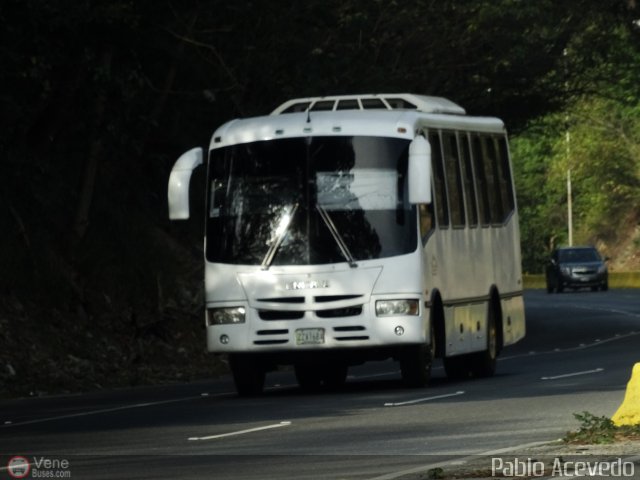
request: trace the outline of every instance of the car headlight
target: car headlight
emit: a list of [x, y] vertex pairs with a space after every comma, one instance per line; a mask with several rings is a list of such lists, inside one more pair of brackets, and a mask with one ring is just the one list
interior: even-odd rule
[[207, 309], [207, 326], [215, 325], [234, 324], [245, 323], [245, 307], [225, 307], [223, 308], [213, 308]]
[[599, 266], [598, 271], [599, 274], [602, 274], [607, 272], [607, 266], [603, 264], [604, 265]]
[[560, 269], [563, 274], [566, 275], [571, 275], [572, 272], [570, 267], [561, 267]]
[[376, 316], [395, 316], [402, 315], [415, 316], [419, 314], [419, 301], [414, 299], [404, 299], [400, 300], [382, 300], [376, 301]]

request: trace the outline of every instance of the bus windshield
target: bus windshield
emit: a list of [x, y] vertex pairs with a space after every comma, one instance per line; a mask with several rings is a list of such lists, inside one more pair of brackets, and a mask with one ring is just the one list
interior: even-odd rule
[[388, 257], [413, 252], [417, 247], [417, 220], [415, 209], [408, 202], [406, 174], [409, 141], [404, 139], [372, 137], [317, 137], [290, 138], [241, 144], [212, 150], [208, 172], [206, 257], [209, 262], [270, 266], [275, 265], [309, 265], [348, 262], [354, 267], [356, 261]]

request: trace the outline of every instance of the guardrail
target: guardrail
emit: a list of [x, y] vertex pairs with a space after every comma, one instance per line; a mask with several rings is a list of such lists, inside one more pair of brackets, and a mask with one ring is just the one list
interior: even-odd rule
[[[609, 272], [609, 288], [640, 288], [640, 272]], [[525, 289], [535, 289], [546, 288], [545, 278], [544, 274], [523, 274], [523, 283]]]

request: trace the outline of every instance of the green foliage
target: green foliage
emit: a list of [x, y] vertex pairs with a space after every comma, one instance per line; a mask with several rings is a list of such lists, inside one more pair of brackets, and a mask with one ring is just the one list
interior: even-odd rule
[[576, 419], [581, 422], [578, 432], [568, 432], [564, 439], [565, 443], [605, 444], [613, 443], [615, 437], [616, 427], [610, 419], [603, 416], [597, 417], [586, 411], [573, 414]]
[[545, 256], [552, 246], [567, 243], [567, 173], [571, 172], [573, 208], [574, 242], [606, 245], [629, 233], [622, 225], [630, 220], [637, 220], [640, 201], [640, 107], [627, 106], [615, 100], [592, 96], [579, 98], [565, 110], [565, 121], [557, 114], [551, 114], [530, 124], [526, 130], [513, 138], [512, 145], [516, 185], [521, 215], [524, 270], [531, 272], [541, 271]]
[[598, 417], [587, 411], [580, 413], [574, 413], [574, 417], [580, 422], [579, 430], [575, 432], [568, 432], [562, 440], [567, 443], [586, 444], [610, 444], [619, 439], [638, 438], [640, 435], [640, 425], [632, 426], [616, 426], [611, 419], [603, 416]]
[[638, 31], [619, 21], [619, 16], [608, 16], [606, 8], [585, 20], [585, 29], [568, 40], [562, 59], [553, 75], [564, 80], [565, 100], [563, 108], [530, 121], [524, 130], [514, 136], [512, 146], [521, 218], [524, 269], [529, 272], [542, 271], [545, 256], [554, 245], [566, 244], [568, 239], [567, 176], [571, 172], [573, 210], [574, 244], [595, 244], [605, 250], [631, 233], [625, 225], [639, 221], [640, 195], [640, 109], [637, 100], [640, 96], [640, 88], [636, 79], [640, 73], [640, 50], [638, 46]]

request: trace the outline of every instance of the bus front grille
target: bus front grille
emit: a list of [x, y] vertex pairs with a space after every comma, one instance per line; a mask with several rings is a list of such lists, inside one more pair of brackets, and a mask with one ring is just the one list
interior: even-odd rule
[[331, 318], [348, 317], [357, 316], [361, 315], [362, 311], [362, 305], [358, 305], [360, 306], [355, 306], [342, 308], [328, 309], [318, 310], [314, 313], [320, 318]]
[[[260, 319], [266, 321], [274, 321], [283, 320], [287, 321], [292, 320], [299, 320], [303, 318], [305, 314], [305, 311], [295, 310], [268, 310], [262, 309], [257, 311]], [[319, 318], [327, 319], [336, 318], [353, 317], [361, 315], [363, 309], [362, 305], [330, 309], [315, 310], [313, 313]]]
[[253, 343], [256, 345], [277, 345], [289, 343], [287, 339], [274, 339], [272, 340], [255, 340]]
[[[367, 335], [362, 335], [367, 329], [363, 326], [359, 325], [350, 325], [346, 326], [342, 326], [334, 327], [333, 330], [336, 334], [334, 337], [336, 341], [365, 341], [371, 338]], [[363, 332], [359, 334], [355, 332]]]
[[280, 310], [258, 310], [258, 313], [261, 320], [269, 321], [286, 320], [299, 320], [303, 318], [305, 313], [304, 311]]

